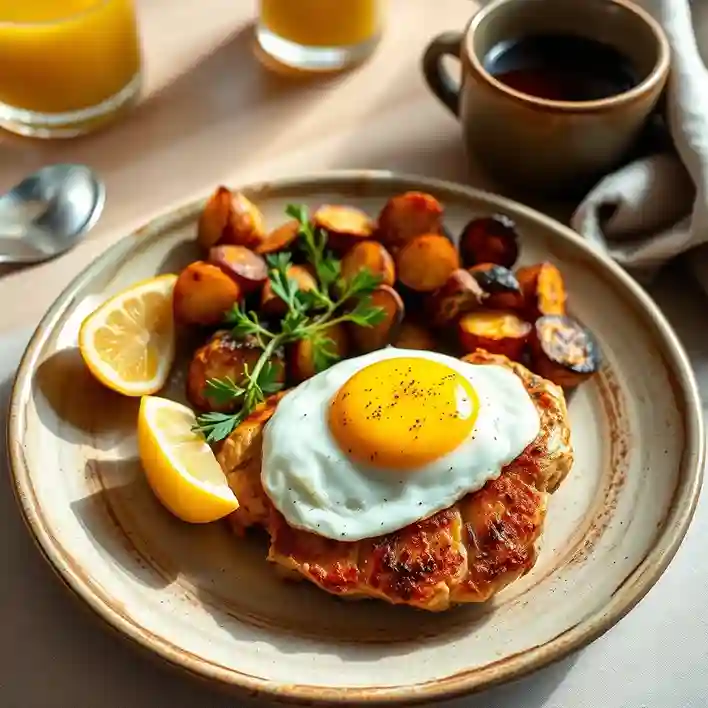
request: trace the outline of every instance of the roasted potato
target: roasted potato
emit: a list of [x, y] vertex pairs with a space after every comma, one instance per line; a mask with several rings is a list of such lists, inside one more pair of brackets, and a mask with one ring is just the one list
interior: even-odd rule
[[236, 281], [244, 294], [253, 292], [263, 285], [268, 277], [268, 268], [263, 258], [244, 246], [228, 245], [213, 246], [209, 251], [208, 262], [219, 267], [225, 273]]
[[559, 269], [553, 264], [549, 262], [545, 262], [518, 269], [516, 276], [523, 292], [527, 318], [532, 322], [545, 315], [564, 315], [566, 311], [566, 304], [567, 296], [563, 277]]
[[[287, 347], [286, 356], [288, 379], [294, 383], [299, 383], [315, 375], [326, 367], [319, 367], [314, 355], [315, 351], [312, 339], [303, 339]], [[344, 324], [335, 324], [320, 333], [320, 342], [328, 339], [327, 348], [339, 359], [345, 358], [349, 352], [349, 338]]]
[[298, 237], [300, 226], [299, 222], [295, 220], [291, 220], [270, 232], [253, 248], [257, 254], [264, 255], [284, 250], [291, 246]]
[[173, 305], [175, 318], [178, 323], [209, 326], [221, 324], [225, 314], [242, 296], [242, 291], [237, 282], [216, 265], [200, 261], [192, 263], [180, 273], [175, 284], [173, 295]]
[[381, 279], [379, 283], [393, 286], [395, 282], [395, 265], [392, 257], [383, 245], [377, 241], [369, 240], [357, 243], [345, 254], [341, 262], [341, 274], [346, 281], [350, 280], [360, 271], [366, 269]]
[[469, 271], [486, 294], [485, 307], [493, 309], [511, 310], [522, 312], [525, 307], [525, 299], [520, 285], [515, 275], [508, 268], [492, 263], [482, 263], [470, 268]]
[[438, 347], [432, 332], [423, 325], [414, 321], [408, 319], [404, 319], [393, 342], [393, 346], [404, 349], [425, 350], [434, 350]]
[[471, 353], [478, 349], [484, 349], [490, 353], [503, 355], [514, 361], [519, 361], [523, 353], [532, 330], [532, 326], [518, 317], [516, 313], [508, 311], [486, 310], [478, 310], [463, 315], [458, 322], [458, 329], [460, 344], [466, 352]]
[[353, 207], [334, 205], [323, 205], [316, 210], [312, 217], [312, 221], [315, 227], [322, 229], [327, 233], [327, 245], [336, 253], [341, 254], [346, 252], [361, 240], [370, 238], [374, 232], [375, 224], [366, 213]]
[[[237, 385], [243, 381], [246, 368], [252, 372], [262, 352], [255, 339], [250, 337], [240, 340], [234, 339], [228, 331], [217, 331], [209, 341], [195, 352], [188, 369], [186, 396], [192, 406], [203, 411], [216, 411], [227, 412], [236, 409], [240, 402], [239, 398], [226, 402], [210, 399], [207, 382], [212, 379], [229, 379]], [[278, 351], [271, 360], [278, 369], [278, 381], [285, 382], [285, 372], [282, 351]]]
[[460, 315], [481, 307], [487, 296], [473, 275], [464, 269], [456, 269], [449, 277], [443, 286], [429, 296], [426, 309], [434, 326], [443, 327], [458, 319]]
[[390, 285], [381, 285], [376, 288], [371, 297], [372, 306], [382, 308], [385, 314], [383, 321], [376, 325], [367, 327], [353, 324], [348, 327], [348, 331], [356, 349], [361, 353], [365, 353], [379, 349], [391, 343], [396, 337], [403, 318], [405, 309], [403, 301], [398, 293]]
[[436, 234], [423, 234], [412, 239], [396, 254], [395, 261], [399, 280], [406, 286], [416, 291], [423, 292], [432, 292], [442, 287], [454, 271], [460, 267], [459, 258], [456, 248], [444, 235]]
[[[277, 317], [286, 314], [287, 310], [286, 303], [278, 296], [273, 291], [270, 281], [267, 280], [261, 292], [260, 310], [263, 315], [267, 317]], [[317, 288], [317, 283], [313, 275], [306, 267], [298, 265], [291, 265], [288, 269], [288, 278], [296, 281], [300, 290], [306, 291]]]
[[442, 232], [443, 207], [437, 199], [431, 195], [419, 192], [408, 192], [389, 199], [379, 215], [377, 236], [388, 249], [393, 253], [400, 249], [415, 237], [426, 234], [437, 234]]
[[530, 338], [531, 367], [534, 372], [567, 389], [572, 389], [587, 379], [599, 369], [601, 362], [600, 349], [595, 339], [588, 329], [571, 317], [563, 315], [545, 315], [535, 321]]
[[220, 186], [209, 199], [199, 219], [197, 239], [200, 246], [206, 250], [217, 244], [224, 243], [252, 247], [256, 247], [265, 236], [263, 217], [259, 209], [239, 192], [233, 193], [226, 187]]
[[494, 263], [509, 268], [513, 266], [519, 255], [518, 236], [514, 222], [508, 217], [501, 215], [492, 216], [473, 219], [465, 226], [460, 237], [460, 250], [463, 264], [468, 267], [481, 263]]

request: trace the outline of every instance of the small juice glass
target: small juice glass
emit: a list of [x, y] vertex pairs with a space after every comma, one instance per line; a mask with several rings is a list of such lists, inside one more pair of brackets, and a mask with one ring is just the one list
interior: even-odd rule
[[114, 118], [135, 101], [141, 87], [141, 56], [133, 0], [0, 0], [0, 65], [6, 69], [0, 73], [0, 127], [20, 134], [44, 138], [71, 137], [91, 131]]
[[257, 31], [257, 37], [261, 49], [279, 63], [302, 70], [323, 71], [338, 70], [362, 61], [370, 55], [378, 44], [383, 24], [384, 0], [260, 0], [260, 19]]

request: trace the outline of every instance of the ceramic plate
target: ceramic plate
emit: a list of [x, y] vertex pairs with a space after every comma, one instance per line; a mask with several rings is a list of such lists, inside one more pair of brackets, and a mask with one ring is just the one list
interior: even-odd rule
[[[225, 523], [196, 528], [179, 522], [162, 509], [146, 486], [137, 457], [135, 430], [138, 402], [104, 390], [85, 372], [76, 346], [80, 321], [103, 300], [134, 282], [164, 272], [172, 272], [196, 257], [195, 226], [201, 204], [191, 204], [155, 221], [110, 249], [69, 286], [43, 319], [21, 363], [11, 403], [9, 451], [18, 499], [23, 513], [46, 558], [71, 589], [120, 632], [177, 666], [221, 684], [306, 703], [396, 703], [433, 702], [514, 678], [557, 659], [595, 639], [636, 604], [666, 568], [687, 529], [699, 492], [703, 450], [699, 397], [688, 361], [667, 322], [641, 289], [615, 265], [595, 255], [577, 235], [552, 220], [508, 200], [452, 184], [382, 173], [356, 172], [280, 181], [246, 189], [272, 226], [282, 222], [286, 203], [344, 202], [376, 214], [388, 197], [412, 188], [431, 192], [446, 204], [446, 224], [455, 233], [474, 215], [503, 212], [515, 219], [523, 238], [522, 263], [550, 259], [560, 266], [567, 281], [571, 311], [594, 331], [606, 356], [602, 371], [571, 398], [570, 415], [577, 463], [551, 502], [538, 561], [533, 571], [483, 606], [468, 606], [437, 615], [375, 602], [345, 603], [304, 584], [283, 584], [266, 562], [263, 538], [235, 539]], [[171, 385], [181, 391], [179, 371]]]

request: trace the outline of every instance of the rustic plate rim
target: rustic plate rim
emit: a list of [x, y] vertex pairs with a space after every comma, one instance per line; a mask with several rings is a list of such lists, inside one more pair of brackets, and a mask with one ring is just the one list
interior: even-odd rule
[[57, 319], [73, 301], [78, 291], [101, 269], [119, 257], [128, 242], [196, 214], [206, 199], [197, 199], [152, 218], [148, 223], [115, 243], [71, 280], [40, 320], [21, 359], [12, 388], [6, 430], [7, 451], [13, 491], [24, 521], [43, 557], [74, 596], [83, 600], [91, 610], [120, 634], [186, 672], [221, 685], [286, 702], [313, 705], [407, 705], [443, 700], [475, 692], [518, 678], [561, 659], [593, 641], [624, 617], [646, 594], [664, 572], [680, 546], [694, 514], [702, 483], [706, 451], [703, 416], [699, 391], [687, 354], [662, 312], [641, 287], [613, 261], [601, 255], [570, 228], [543, 213], [505, 197], [462, 184], [412, 174], [378, 170], [335, 170], [246, 184], [238, 189], [254, 194], [300, 189], [338, 190], [354, 183], [449, 193], [459, 199], [482, 201], [500, 210], [522, 215], [562, 241], [571, 241], [599, 271], [607, 272], [614, 285], [628, 295], [635, 314], [649, 324], [679, 401], [683, 400], [684, 409], [680, 411], [686, 432], [687, 445], [680, 460], [679, 482], [670, 510], [651, 549], [603, 608], [544, 644], [504, 658], [488, 666], [423, 683], [382, 688], [370, 687], [331, 688], [312, 685], [272, 685], [269, 681], [217, 665], [188, 654], [163, 639], [150, 634], [120, 614], [95, 592], [89, 580], [66, 565], [60, 545], [52, 538], [41, 517], [41, 512], [27, 495], [29, 472], [21, 451], [23, 404], [32, 394], [31, 383], [39, 352]]

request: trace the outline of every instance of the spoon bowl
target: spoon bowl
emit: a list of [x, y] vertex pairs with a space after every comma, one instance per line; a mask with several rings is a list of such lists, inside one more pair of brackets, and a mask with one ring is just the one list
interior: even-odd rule
[[23, 180], [0, 198], [0, 264], [29, 264], [42, 262], [62, 254], [73, 247], [94, 226], [101, 214], [105, 200], [105, 185], [88, 166], [72, 164], [56, 164], [41, 169]]

